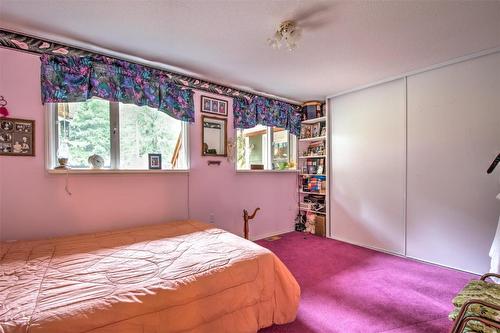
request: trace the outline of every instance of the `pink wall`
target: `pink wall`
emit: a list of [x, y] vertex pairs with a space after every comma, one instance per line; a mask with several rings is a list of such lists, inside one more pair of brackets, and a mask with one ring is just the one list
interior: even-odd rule
[[[3, 182], [3, 159], [4, 158], [0, 157], [0, 240], [2, 240], [3, 230], [3, 187], [4, 189]], [[4, 79], [5, 75], [4, 70], [5, 65], [4, 64], [4, 59], [6, 54], [1, 48], [0, 50], [0, 95], [2, 95], [4, 90]]]
[[8, 50], [0, 49], [0, 55], [2, 71], [0, 93], [8, 100], [11, 117], [34, 119], [36, 123], [36, 157], [0, 157], [3, 165], [0, 169], [1, 191], [1, 239], [25, 239], [94, 231], [185, 218], [187, 214], [187, 174], [162, 174], [148, 175], [144, 174], [82, 175], [73, 174], [68, 177], [73, 195], [69, 196], [64, 192], [65, 175], [46, 174], [44, 162], [44, 110], [40, 101], [40, 63], [38, 57]]
[[[207, 166], [206, 161], [213, 158], [201, 157], [201, 134], [199, 104], [200, 93], [194, 94], [198, 117], [190, 127], [191, 169], [189, 173], [153, 174], [70, 175], [69, 180], [73, 195], [69, 196], [64, 192], [65, 176], [49, 174], [45, 171], [44, 110], [40, 102], [39, 72], [40, 64], [36, 56], [0, 48], [0, 92], [9, 102], [9, 108], [12, 117], [32, 119], [36, 120], [36, 157], [0, 157], [0, 239], [28, 239], [113, 229], [137, 225], [154, 223], [190, 217], [208, 222], [210, 213], [214, 214], [215, 222], [219, 227], [242, 235], [242, 209], [260, 206], [262, 210], [251, 225], [251, 236], [255, 238], [291, 230], [296, 212], [296, 176], [292, 174], [241, 174], [235, 172], [233, 163], [221, 158], [222, 163], [219, 167]], [[233, 136], [232, 118], [229, 116], [228, 135]], [[233, 110], [229, 99], [229, 110]]]
[[[189, 202], [191, 218], [197, 219], [208, 222], [210, 214], [214, 215], [215, 224], [236, 234], [243, 234], [242, 227], [242, 212], [245, 208], [250, 211], [257, 207], [261, 208], [252, 222], [250, 228], [250, 238], [255, 239], [278, 233], [289, 231], [293, 228], [295, 215], [297, 214], [297, 175], [293, 173], [247, 173], [235, 172], [234, 162], [230, 162], [225, 158], [201, 157], [201, 115], [199, 111], [201, 95], [213, 96], [228, 101], [228, 139], [233, 137], [235, 133], [232, 114], [232, 99], [203, 92], [196, 92], [194, 100], [198, 116], [196, 123], [192, 125], [190, 130], [191, 170], [189, 177], [190, 198]], [[221, 160], [221, 166], [207, 166], [207, 160]]]

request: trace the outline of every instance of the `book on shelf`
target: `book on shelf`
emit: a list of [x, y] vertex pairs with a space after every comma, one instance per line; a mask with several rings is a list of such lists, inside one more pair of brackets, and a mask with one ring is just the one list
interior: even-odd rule
[[325, 142], [323, 141], [318, 141], [310, 144], [309, 145], [304, 153], [308, 156], [312, 156], [323, 155], [325, 154]]
[[307, 160], [307, 173], [312, 174], [316, 174], [317, 170], [317, 161], [312, 159], [311, 160]]
[[324, 158], [316, 158], [314, 159], [307, 159], [302, 168], [302, 173], [305, 174], [316, 175], [320, 176], [324, 175], [325, 171], [325, 165]]
[[326, 176], [322, 175], [313, 175], [315, 176], [307, 177], [302, 177], [302, 190], [303, 192], [314, 193], [314, 192], [319, 193], [323, 193], [326, 189]]
[[325, 170], [324, 165], [324, 159], [319, 159], [318, 161], [317, 174], [324, 174]]
[[299, 139], [309, 139], [318, 137], [318, 138], [326, 135], [326, 125], [319, 122], [318, 123], [312, 124], [302, 124], [301, 129], [300, 135]]

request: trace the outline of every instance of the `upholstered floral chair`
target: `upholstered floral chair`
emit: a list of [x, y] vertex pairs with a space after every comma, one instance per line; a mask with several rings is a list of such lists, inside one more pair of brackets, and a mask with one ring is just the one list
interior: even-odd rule
[[487, 279], [493, 277], [500, 278], [498, 274], [489, 273], [482, 276], [480, 280], [474, 280], [468, 283], [462, 290], [453, 300], [454, 310], [450, 313], [449, 318], [455, 322], [450, 333], [471, 333], [475, 332], [480, 333], [500, 333], [500, 284], [493, 282], [488, 282]]

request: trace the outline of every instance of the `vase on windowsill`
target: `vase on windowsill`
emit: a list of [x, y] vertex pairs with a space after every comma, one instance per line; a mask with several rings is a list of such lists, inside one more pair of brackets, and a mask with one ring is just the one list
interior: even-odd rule
[[60, 157], [62, 158], [58, 158], [58, 161], [59, 165], [54, 168], [59, 170], [61, 169], [64, 170], [69, 169], [68, 165], [68, 158]]
[[58, 166], [55, 167], [55, 169], [60, 169], [65, 170], [71, 168], [68, 166], [69, 156], [69, 148], [67, 142], [63, 141], [59, 146], [57, 153]]

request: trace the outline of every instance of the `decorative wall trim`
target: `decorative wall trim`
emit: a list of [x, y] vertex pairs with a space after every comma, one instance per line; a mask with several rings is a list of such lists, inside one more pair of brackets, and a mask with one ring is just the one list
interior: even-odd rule
[[476, 272], [465, 270], [435, 262], [421, 259], [415, 257], [402, 254], [398, 254], [398, 253], [385, 250], [380, 248], [368, 246], [347, 240], [337, 237], [330, 236], [329, 238], [341, 242], [349, 244], [363, 248], [379, 252], [398, 257], [411, 260], [417, 262], [429, 264], [439, 267], [443, 267], [451, 269], [456, 271], [469, 273], [473, 274], [478, 275], [482, 274], [482, 272]]
[[44, 54], [57, 55], [86, 56], [103, 55], [112, 58], [139, 64], [143, 66], [160, 70], [166, 73], [170, 80], [175, 84], [220, 95], [231, 97], [243, 97], [250, 99], [256, 96], [262, 96], [274, 100], [284, 101], [291, 104], [300, 105], [300, 103], [284, 99], [274, 98], [267, 95], [261, 95], [226, 86], [208, 81], [173, 72], [163, 68], [159, 68], [110, 55], [93, 52], [43, 38], [7, 30], [5, 29], [0, 29], [0, 47], [8, 48], [40, 55]]

